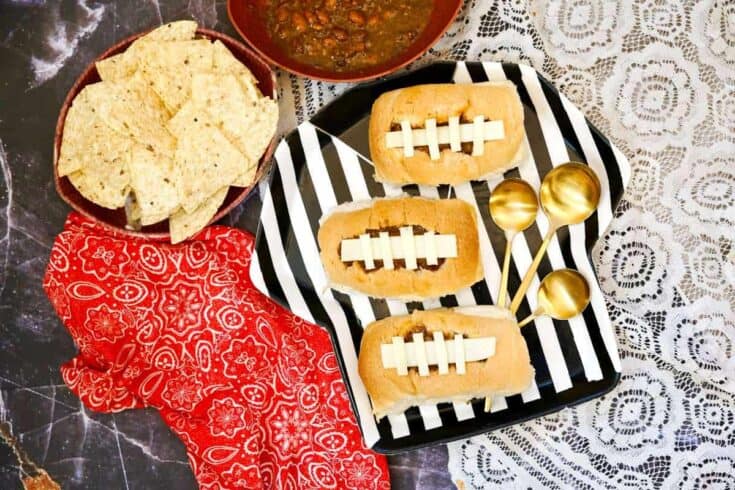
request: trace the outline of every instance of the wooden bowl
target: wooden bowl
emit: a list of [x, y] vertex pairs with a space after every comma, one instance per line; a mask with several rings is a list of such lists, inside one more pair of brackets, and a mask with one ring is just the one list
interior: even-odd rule
[[[123, 207], [113, 210], [102, 207], [86, 199], [71, 183], [67, 177], [59, 177], [57, 169], [66, 115], [75, 97], [86, 85], [101, 81], [94, 62], [84, 70], [70, 90], [61, 108], [56, 126], [54, 144], [54, 176], [56, 188], [61, 198], [80, 214], [122, 234], [156, 240], [169, 240], [168, 220], [144, 227], [138, 231], [126, 229], [127, 218]], [[233, 55], [249, 69], [257, 80], [260, 92], [277, 100], [277, 83], [273, 71], [268, 64], [250, 49], [240, 42], [230, 37], [215, 31], [200, 28], [196, 30], [197, 37], [220, 41], [231, 51]], [[248, 188], [231, 187], [222, 205], [210, 223], [220, 220], [246, 198], [255, 188], [257, 183], [267, 172], [275, 146], [275, 135], [258, 164], [255, 182]], [[125, 51], [137, 39], [148, 32], [142, 32], [119, 42], [105, 51], [95, 62]]]
[[406, 49], [398, 55], [386, 62], [354, 71], [340, 72], [324, 69], [302, 63], [288, 56], [273, 40], [268, 30], [264, 17], [261, 13], [264, 9], [264, 0], [228, 0], [227, 7], [229, 18], [237, 31], [260, 55], [271, 63], [295, 74], [309, 78], [333, 82], [353, 82], [369, 80], [388, 74], [408, 64], [426, 52], [446, 31], [458, 13], [463, 0], [434, 0], [434, 8], [428, 23], [422, 34]]

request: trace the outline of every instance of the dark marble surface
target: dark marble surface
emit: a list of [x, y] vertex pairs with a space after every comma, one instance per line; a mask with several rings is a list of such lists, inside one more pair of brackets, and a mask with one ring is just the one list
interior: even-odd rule
[[[76, 353], [73, 342], [53, 312], [40, 286], [50, 248], [70, 209], [57, 197], [52, 181], [52, 140], [57, 115], [64, 96], [84, 67], [106, 47], [127, 36], [166, 21], [194, 17], [201, 25], [235, 35], [226, 15], [225, 2], [205, 0], [172, 1], [144, 0], [119, 2], [107, 1], [0, 1], [0, 212], [0, 490], [22, 488], [21, 479], [43, 469], [65, 489], [87, 489], [197, 488], [180, 442], [166, 427], [154, 410], [137, 410], [111, 415], [88, 412], [62, 383], [58, 367]], [[389, 458], [393, 488], [451, 488], [444, 446]], [[227, 223], [254, 231], [259, 203], [257, 197], [251, 199], [228, 218]]]

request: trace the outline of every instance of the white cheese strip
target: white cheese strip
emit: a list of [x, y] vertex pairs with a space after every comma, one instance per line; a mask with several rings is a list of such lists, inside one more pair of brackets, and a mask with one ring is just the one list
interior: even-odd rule
[[443, 333], [434, 331], [433, 335], [434, 341], [434, 347], [437, 360], [438, 371], [440, 375], [447, 374], [448, 372], [448, 361], [447, 348], [446, 343], [444, 339]]
[[359, 238], [361, 251], [365, 267], [366, 270], [370, 270], [375, 268], [372, 249], [371, 238], [369, 234], [363, 234], [359, 236]]
[[473, 143], [472, 156], [481, 156], [484, 152], [484, 116], [477, 116], [474, 118], [473, 129]]
[[407, 355], [403, 338], [398, 336], [392, 337], [392, 344], [390, 344], [393, 363], [391, 367], [396, 367], [398, 375], [408, 375], [408, 370]]
[[507, 309], [492, 305], [470, 305], [466, 306], [453, 307], [452, 312], [468, 316], [476, 316], [488, 318], [514, 320], [515, 318], [513, 314]]
[[401, 135], [401, 144], [397, 146], [402, 146], [404, 150], [404, 156], [408, 157], [412, 157], [414, 153], [413, 131], [410, 124], [409, 120], [401, 121], [401, 130], [399, 134]]
[[[409, 130], [409, 135], [407, 138], [404, 123], [401, 124], [402, 130], [390, 132], [386, 133], [386, 148], [399, 148], [403, 147], [405, 156], [413, 156], [413, 148], [421, 146], [429, 146], [428, 138], [426, 129], [411, 129], [409, 124], [405, 121]], [[501, 140], [505, 138], [503, 120], [483, 121], [482, 141]], [[451, 149], [453, 151], [460, 151], [462, 142], [475, 142], [475, 122], [472, 123], [463, 123], [459, 125], [459, 133], [460, 145], [458, 150]], [[451, 150], [450, 126], [446, 125], [441, 125], [436, 128], [437, 140], [438, 144], [450, 144]], [[406, 151], [409, 144], [411, 147], [411, 154], [407, 155]]]
[[425, 125], [427, 142], [429, 151], [430, 159], [434, 160], [438, 160], [440, 155], [437, 131], [436, 119], [431, 119], [425, 120]]
[[[414, 245], [413, 249], [415, 259], [428, 259], [433, 250], [429, 250], [433, 245], [436, 257], [445, 259], [456, 258], [458, 254], [456, 235], [450, 234], [445, 235], [432, 233], [430, 238], [425, 235], [412, 235]], [[372, 258], [387, 257], [382, 248], [387, 240], [390, 244], [391, 259], [406, 259], [404, 252], [403, 240], [402, 236], [388, 236], [384, 237], [371, 237]], [[341, 241], [340, 259], [345, 262], [362, 261], [364, 256], [360, 239], [346, 239]]]
[[438, 259], [436, 245], [435, 235], [433, 231], [428, 231], [423, 234], [425, 255], [427, 265], [433, 266], [438, 264]]
[[413, 270], [418, 268], [417, 261], [415, 243], [415, 238], [413, 234], [413, 228], [410, 226], [400, 227], [400, 235], [406, 269]]
[[449, 134], [449, 138], [450, 150], [453, 152], [461, 152], [460, 120], [459, 116], [453, 116], [448, 119]]
[[429, 376], [429, 366], [427, 360], [427, 354], [423, 336], [423, 333], [414, 333], [412, 336], [413, 341], [414, 351], [416, 358], [419, 376]]
[[455, 362], [456, 368], [456, 372], [459, 374], [465, 374], [466, 370], [466, 355], [463, 336], [460, 334], [455, 334], [454, 343]]
[[391, 243], [390, 237], [388, 232], [379, 232], [379, 248], [380, 252], [379, 256], [383, 262], [383, 268], [390, 270], [394, 269], [392, 248]]
[[[494, 356], [496, 351], [496, 339], [492, 337], [486, 337], [465, 339], [458, 333], [453, 340], [446, 340], [438, 341], [436, 335], [432, 341], [423, 341], [423, 347], [427, 364], [431, 366], [439, 366], [439, 373], [443, 375], [441, 365], [445, 355], [447, 364], [457, 364], [457, 374], [464, 374], [466, 370], [466, 363], [485, 360]], [[418, 367], [419, 365], [416, 343], [412, 342], [404, 343], [402, 337], [393, 337], [393, 342], [389, 344], [381, 344], [381, 359], [383, 367], [387, 369], [396, 368], [400, 376], [402, 366], [411, 367]]]

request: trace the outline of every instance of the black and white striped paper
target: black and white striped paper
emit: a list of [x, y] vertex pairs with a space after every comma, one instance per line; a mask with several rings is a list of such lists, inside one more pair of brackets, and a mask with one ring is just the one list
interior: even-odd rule
[[[381, 452], [392, 452], [460, 438], [538, 416], [604, 393], [617, 382], [620, 365], [614, 334], [588, 254], [609, 223], [629, 177], [629, 166], [624, 156], [603, 137], [570, 102], [527, 65], [488, 63], [438, 63], [401, 77], [356, 88], [340, 97], [310, 122], [303, 123], [277, 147], [271, 180], [263, 188], [263, 208], [250, 275], [258, 289], [306, 320], [326, 327], [330, 332], [366, 444]], [[603, 190], [599, 210], [584, 223], [560, 230], [550, 246], [517, 316], [520, 320], [536, 307], [535, 295], [540, 279], [553, 270], [567, 267], [579, 270], [591, 282], [592, 302], [583, 315], [565, 322], [542, 317], [522, 330], [536, 371], [535, 383], [521, 395], [494, 399], [491, 413], [483, 413], [483, 401], [420, 406], [377, 422], [371, 414], [371, 404], [357, 371], [357, 355], [363, 327], [377, 319], [421, 309], [461, 305], [492, 304], [496, 301], [505, 240], [488, 215], [487, 205], [490, 192], [503, 177], [521, 177], [537, 189], [544, 175], [553, 167], [571, 160], [586, 162], [599, 176]], [[429, 301], [408, 303], [372, 299], [360, 294], [345, 295], [326, 288], [327, 280], [320, 261], [316, 239], [319, 218], [340, 203], [405, 193], [439, 198], [456, 197], [474, 205], [478, 216], [485, 279], [457, 294]], [[367, 154], [367, 121], [372, 100], [384, 91], [402, 86], [442, 82], [468, 83], [508, 79], [515, 83], [525, 107], [526, 157], [519, 167], [495, 178], [454, 187], [406, 186], [402, 188], [376, 183]], [[547, 231], [548, 221], [540, 213], [536, 224], [515, 238], [508, 291], [513, 294]]]

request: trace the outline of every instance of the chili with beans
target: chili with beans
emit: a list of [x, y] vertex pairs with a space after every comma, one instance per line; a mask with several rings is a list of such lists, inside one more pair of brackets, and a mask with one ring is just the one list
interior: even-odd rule
[[300, 61], [320, 68], [342, 72], [357, 70], [388, 61], [407, 48], [426, 28], [435, 0], [272, 0], [266, 5], [265, 14], [268, 28], [277, 44], [294, 58]]

